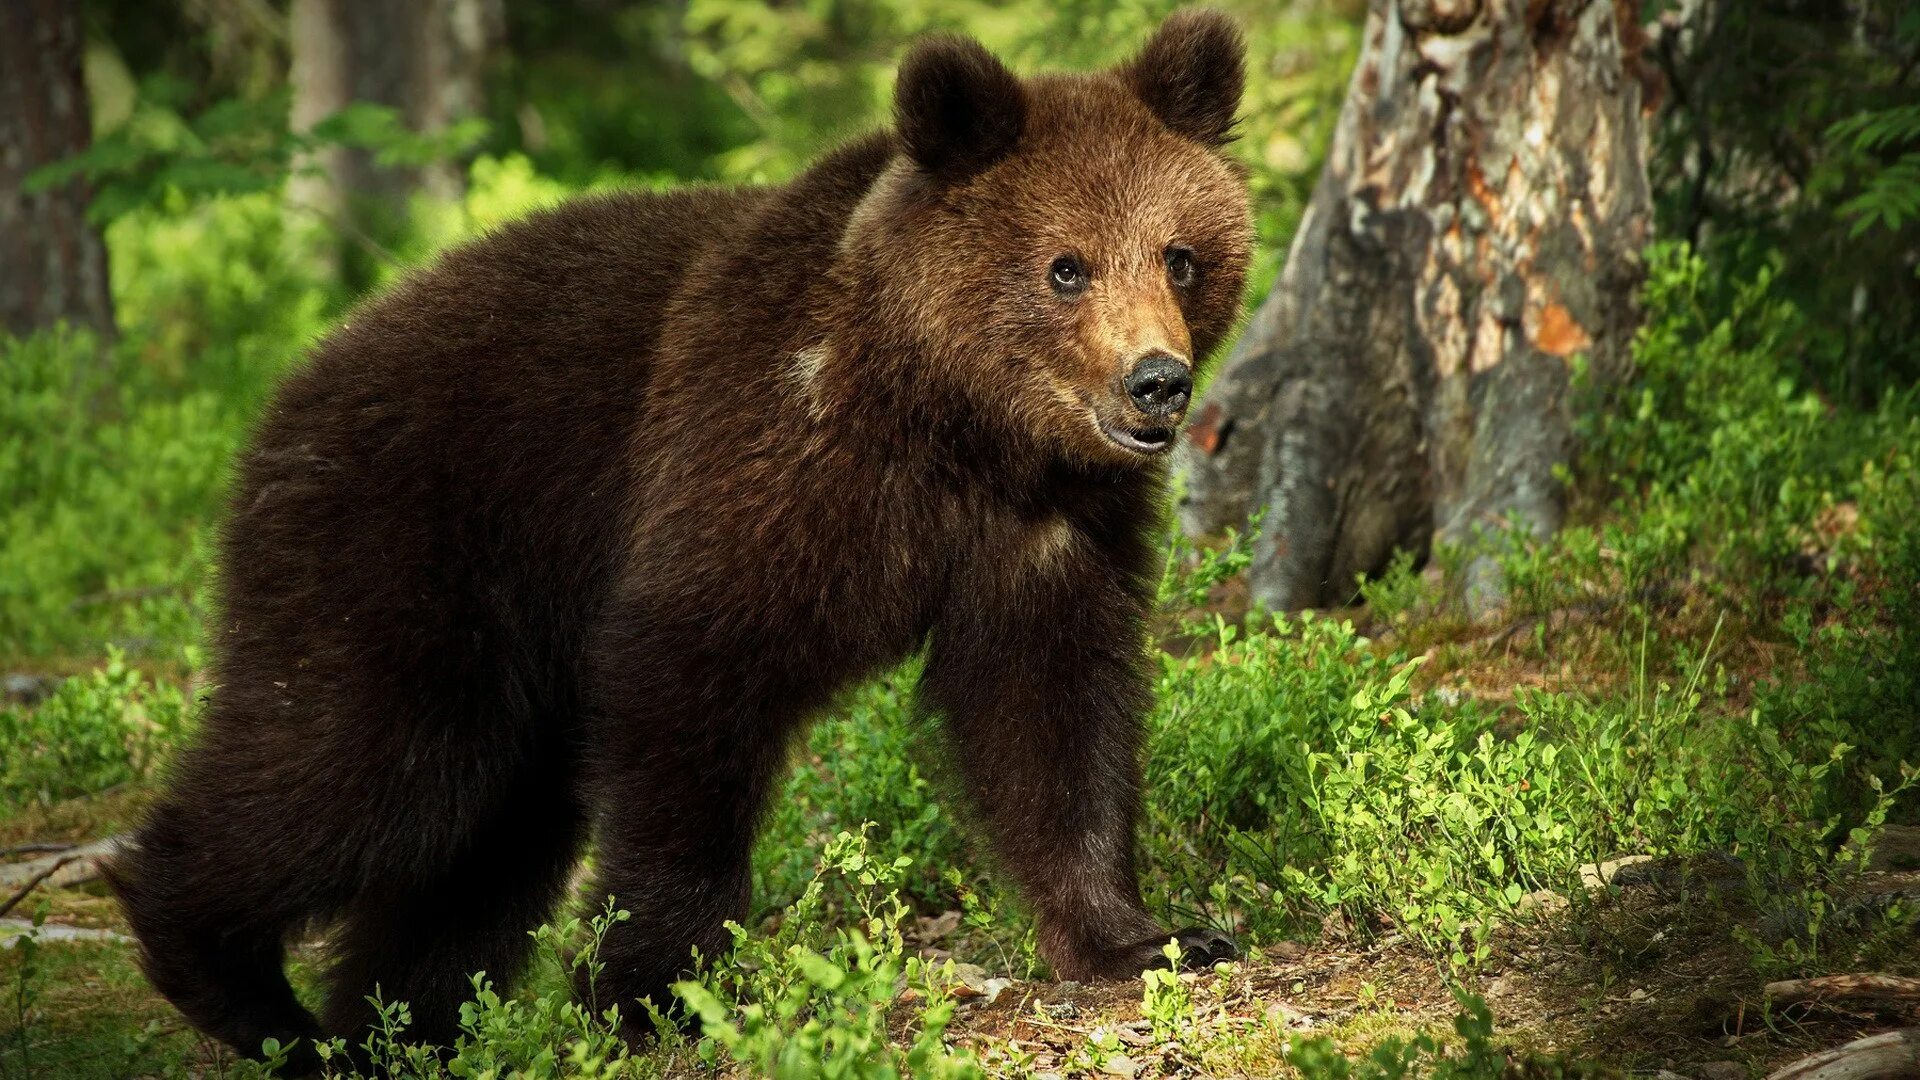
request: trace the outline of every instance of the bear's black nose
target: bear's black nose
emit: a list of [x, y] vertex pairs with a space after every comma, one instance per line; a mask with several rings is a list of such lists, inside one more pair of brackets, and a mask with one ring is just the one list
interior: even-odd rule
[[1175, 412], [1187, 405], [1193, 387], [1191, 374], [1187, 366], [1168, 353], [1155, 353], [1144, 358], [1123, 378], [1123, 385], [1135, 404], [1144, 412], [1158, 414]]

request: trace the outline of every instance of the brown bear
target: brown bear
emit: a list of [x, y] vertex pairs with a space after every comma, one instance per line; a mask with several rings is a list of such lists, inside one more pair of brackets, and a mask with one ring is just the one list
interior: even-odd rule
[[[217, 680], [197, 735], [113, 876], [152, 981], [197, 1027], [241, 1050], [363, 1029], [371, 992], [411, 1003], [416, 1038], [451, 1042], [472, 971], [512, 981], [590, 837], [601, 892], [632, 914], [606, 938], [598, 1002], [665, 1001], [695, 948], [714, 957], [748, 909], [750, 847], [798, 730], [841, 689], [924, 649], [919, 696], [948, 732], [959, 775], [999, 861], [1036, 914], [1040, 952], [1059, 978], [1136, 977], [1175, 935], [1192, 963], [1231, 954], [1232, 942], [1206, 929], [1169, 934], [1143, 908], [1134, 867], [1143, 719], [1152, 685], [1144, 624], [1160, 567], [1166, 452], [1191, 398], [1194, 371], [1235, 321], [1252, 237], [1245, 173], [1224, 155], [1242, 90], [1242, 42], [1224, 15], [1176, 14], [1132, 61], [1107, 72], [1018, 78], [973, 40], [939, 36], [915, 46], [898, 72], [893, 129], [847, 144], [782, 186], [584, 197], [472, 242], [356, 312], [283, 385], [240, 460], [219, 560], [220, 615], [208, 627]], [[287, 937], [331, 920], [327, 1000], [318, 1020], [297, 1001], [282, 970]]]

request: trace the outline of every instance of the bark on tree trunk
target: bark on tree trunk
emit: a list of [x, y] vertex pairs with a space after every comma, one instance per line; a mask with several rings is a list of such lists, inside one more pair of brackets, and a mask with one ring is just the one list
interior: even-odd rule
[[115, 333], [105, 249], [99, 232], [84, 217], [91, 197], [90, 186], [80, 179], [33, 195], [23, 189], [24, 178], [40, 167], [83, 151], [90, 144], [91, 122], [83, 71], [84, 38], [78, 5], [68, 0], [6, 0], [0, 3], [0, 329], [20, 336], [63, 319], [111, 339]]
[[[1630, 0], [1373, 0], [1358, 61], [1324, 171], [1275, 289], [1256, 313], [1198, 411], [1184, 453], [1187, 484], [1179, 515], [1189, 534], [1211, 535], [1265, 507], [1250, 580], [1255, 597], [1277, 611], [1336, 605], [1352, 598], [1356, 575], [1380, 571], [1399, 547], [1423, 553], [1433, 540], [1460, 542], [1511, 514], [1543, 535], [1559, 526], [1565, 506], [1557, 470], [1572, 452], [1567, 393], [1571, 359], [1583, 354], [1603, 380], [1627, 369], [1650, 212], [1636, 53], [1639, 38]], [[1469, 567], [1468, 602], [1480, 610], [1498, 603], [1498, 579], [1484, 560]]]
[[[290, 17], [293, 51], [290, 79], [293, 88], [292, 127], [302, 132], [356, 100], [393, 107], [409, 129], [432, 132], [480, 111], [483, 105], [482, 69], [486, 55], [504, 29], [501, 0], [294, 0]], [[421, 168], [375, 165], [371, 152], [332, 147], [318, 155], [321, 176], [296, 176], [291, 193], [295, 201], [350, 220], [358, 203], [397, 212], [411, 192], [422, 189], [449, 198], [462, 192], [462, 172], [453, 162], [441, 162]]]

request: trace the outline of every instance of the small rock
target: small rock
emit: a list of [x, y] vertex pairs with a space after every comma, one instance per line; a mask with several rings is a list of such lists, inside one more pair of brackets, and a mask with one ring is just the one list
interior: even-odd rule
[[29, 706], [36, 705], [51, 695], [61, 682], [60, 678], [51, 675], [22, 673], [12, 673], [5, 676], [4, 683], [0, 685], [0, 695], [7, 701]]
[[924, 942], [937, 941], [953, 933], [958, 928], [963, 914], [957, 910], [949, 910], [937, 916], [929, 917], [921, 917], [916, 920], [917, 936]]
[[1672, 890], [1691, 885], [1719, 888], [1744, 881], [1745, 868], [1739, 860], [1724, 852], [1708, 852], [1690, 858], [1677, 856], [1636, 861], [1619, 866], [1607, 879], [1608, 884], [1622, 888], [1651, 887]]
[[1313, 1026], [1312, 1017], [1284, 1003], [1274, 1003], [1268, 1007], [1265, 1013], [1268, 1023], [1276, 1027], [1291, 1029], [1305, 1029]]
[[1564, 911], [1570, 907], [1570, 902], [1566, 897], [1547, 889], [1539, 889], [1525, 894], [1516, 905], [1516, 910], [1522, 915], [1552, 915]]
[[1614, 882], [1615, 877], [1623, 868], [1651, 861], [1651, 857], [1644, 855], [1628, 855], [1600, 862], [1582, 865], [1578, 872], [1582, 885], [1589, 890], [1598, 890]]
[[1628, 994], [1628, 1000], [1637, 1002], [1646, 1000], [1650, 995], [1644, 988], [1635, 988]]
[[1306, 957], [1308, 953], [1307, 947], [1302, 943], [1291, 940], [1283, 940], [1274, 944], [1268, 951], [1277, 959], [1288, 962], [1296, 962]]
[[986, 996], [990, 980], [985, 969], [978, 964], [962, 963], [953, 965], [952, 976], [956, 982], [951, 991], [956, 998], [973, 998]]
[[[1920, 870], [1920, 826], [1886, 825], [1873, 841], [1869, 857], [1863, 869], [1872, 872], [1894, 872]], [[1858, 849], [1850, 840], [1844, 849], [1850, 853]]]
[[1740, 1063], [1732, 1061], [1714, 1061], [1701, 1064], [1694, 1069], [1694, 1074], [1697, 1080], [1747, 1080], [1749, 1074], [1747, 1068]]
[[994, 977], [986, 980], [983, 989], [983, 1004], [990, 1005], [995, 1002], [1000, 994], [1013, 984], [1013, 980], [1003, 977]]

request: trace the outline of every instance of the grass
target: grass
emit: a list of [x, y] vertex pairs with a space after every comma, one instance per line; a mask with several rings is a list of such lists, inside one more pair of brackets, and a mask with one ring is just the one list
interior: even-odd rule
[[[617, 912], [579, 913], [538, 931], [543, 960], [529, 984], [508, 995], [477, 979], [464, 1040], [445, 1057], [406, 1044], [403, 1003], [389, 1003], [393, 1030], [369, 1049], [397, 1076], [642, 1076], [745, 1072], [786, 1076], [1301, 1075], [1320, 1080], [1674, 1068], [1723, 1059], [1758, 1069], [1889, 1018], [1830, 1010], [1771, 1015], [1758, 994], [1766, 978], [1847, 969], [1920, 970], [1912, 906], [1862, 904], [1872, 840], [1884, 826], [1915, 823], [1920, 680], [1920, 409], [1909, 392], [1859, 410], [1829, 404], [1796, 377], [1795, 351], [1818, 333], [1761, 278], [1729, 287], [1680, 248], [1654, 251], [1635, 383], [1586, 393], [1573, 523], [1548, 541], [1497, 529], [1478, 542], [1500, 560], [1510, 592], [1496, 622], [1469, 619], [1458, 589], [1467, 550], [1397, 564], [1350, 610], [1283, 618], [1239, 609], [1244, 537], [1201, 548], [1174, 541], [1157, 624], [1162, 653], [1141, 844], [1148, 902], [1170, 922], [1226, 926], [1256, 954], [1214, 974], [1079, 988], [1042, 982], [1028, 922], [956, 816], [941, 765], [912, 721], [913, 663], [847, 695], [810, 734], [755, 857], [756, 911], [732, 952], [678, 989], [700, 1025], [629, 1057], [603, 1008], [567, 1000], [567, 971]], [[56, 334], [0, 344], [0, 665], [65, 678], [44, 702], [0, 705], [0, 845], [108, 836], [134, 820], [167, 754], [193, 726], [209, 537], [229, 459], [276, 371], [339, 310], [325, 283], [303, 276], [299, 235], [267, 200], [248, 196], [115, 224], [124, 339], [103, 357], [88, 340]], [[0, 1076], [260, 1075], [194, 1036], [144, 985], [124, 944], [45, 940], [0, 950]], [[98, 886], [39, 890], [17, 911], [53, 926], [123, 927]], [[469, 197], [488, 216], [553, 193], [518, 170], [490, 167]], [[1582, 868], [1626, 853], [1657, 859], [1649, 885], [1587, 888]], [[296, 948], [301, 982], [324, 953], [309, 941]]]

